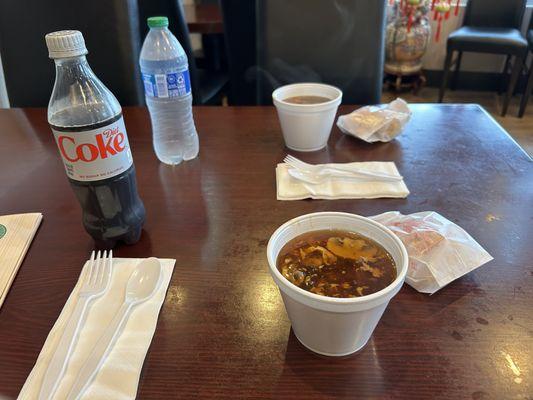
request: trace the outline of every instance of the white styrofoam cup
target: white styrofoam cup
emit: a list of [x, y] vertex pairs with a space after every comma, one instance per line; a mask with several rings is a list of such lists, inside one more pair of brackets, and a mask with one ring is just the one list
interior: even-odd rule
[[[317, 353], [330, 356], [344, 356], [358, 351], [367, 343], [390, 300], [400, 289], [405, 279], [408, 265], [408, 255], [402, 242], [386, 227], [370, 219], [353, 214], [337, 212], [318, 212], [297, 217], [280, 226], [272, 235], [267, 246], [267, 256], [271, 274], [279, 289], [295, 335], [304, 346]], [[286, 243], [297, 236], [307, 232], [326, 229], [343, 230], [360, 234], [372, 239], [385, 248], [394, 259], [397, 270], [397, 277], [389, 286], [372, 294], [354, 298], [336, 298], [323, 296], [312, 293], [298, 287], [286, 279], [277, 268], [276, 263], [279, 252]]]
[[[317, 83], [298, 83], [279, 87], [272, 94], [273, 102], [276, 107], [285, 143], [288, 148], [298, 151], [316, 151], [325, 147], [331, 132], [337, 109], [342, 100], [342, 91], [334, 86]], [[326, 97], [330, 101], [314, 104], [296, 104], [283, 101], [290, 97], [307, 95]]]

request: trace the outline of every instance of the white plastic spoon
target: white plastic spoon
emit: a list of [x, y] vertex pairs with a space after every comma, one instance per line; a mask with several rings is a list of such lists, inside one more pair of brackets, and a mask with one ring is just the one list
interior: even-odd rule
[[153, 295], [159, 286], [162, 274], [161, 267], [159, 260], [155, 258], [148, 258], [140, 263], [136, 268], [128, 280], [124, 302], [92, 350], [91, 354], [82, 367], [68, 395], [68, 399], [79, 399], [91, 383], [95, 376], [107, 357], [116, 340], [120, 335], [124, 327], [128, 317], [134, 307], [147, 300]]

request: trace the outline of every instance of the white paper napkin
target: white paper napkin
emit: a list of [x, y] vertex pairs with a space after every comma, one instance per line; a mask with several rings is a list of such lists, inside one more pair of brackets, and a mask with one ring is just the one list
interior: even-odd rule
[[42, 219], [42, 213], [27, 213], [25, 214], [19, 214], [0, 216], [0, 308], [3, 303], [14, 279], [30, 245]]
[[[152, 298], [133, 309], [122, 333], [116, 342], [95, 379], [81, 399], [110, 399], [117, 400], [135, 399], [142, 366], [156, 328], [159, 312], [165, 298], [175, 263], [175, 259], [159, 259], [162, 265], [163, 277], [160, 287]], [[78, 373], [96, 342], [112, 319], [124, 299], [126, 284], [135, 267], [142, 259], [115, 258], [113, 262], [113, 272], [110, 288], [103, 296], [95, 301], [89, 309], [88, 316], [68, 365], [67, 370], [53, 399], [65, 399]], [[19, 395], [18, 399], [37, 399], [46, 368], [56, 347], [67, 320], [74, 308], [80, 285], [79, 279], [54, 326], [50, 332], [33, 369], [27, 379]]]
[[[397, 198], [405, 198], [410, 193], [403, 180], [394, 182], [372, 181], [350, 182], [345, 180], [329, 179], [320, 184], [309, 184], [296, 179], [290, 176], [287, 171], [290, 167], [284, 163], [279, 163], [276, 168], [277, 196], [277, 200], [299, 200], [307, 198], [318, 199], [350, 199]], [[352, 163], [343, 164], [343, 167], [350, 166], [362, 170], [370, 172], [380, 172], [400, 176], [394, 162], [354, 162]], [[334, 166], [337, 164], [322, 164], [328, 166]]]

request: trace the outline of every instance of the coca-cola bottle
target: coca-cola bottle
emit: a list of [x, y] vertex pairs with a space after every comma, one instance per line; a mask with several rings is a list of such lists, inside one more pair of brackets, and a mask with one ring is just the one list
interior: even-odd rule
[[83, 224], [86, 230], [94, 239], [99, 247], [112, 248], [119, 240], [131, 245], [139, 240], [145, 217], [144, 206], [137, 192], [135, 170], [120, 105], [114, 96], [95, 75], [89, 66], [85, 56], [88, 52], [81, 32], [69, 30], [50, 33], [45, 37], [49, 52], [49, 57], [54, 59], [56, 67], [56, 78], [48, 109], [48, 118], [66, 170], [67, 176], [83, 211]]

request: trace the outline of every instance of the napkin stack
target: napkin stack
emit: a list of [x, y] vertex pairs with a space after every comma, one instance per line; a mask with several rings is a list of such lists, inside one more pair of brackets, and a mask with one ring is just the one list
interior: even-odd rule
[[0, 308], [6, 297], [12, 283], [22, 262], [42, 219], [42, 213], [29, 213], [25, 214], [20, 214], [0, 216]]
[[[156, 292], [150, 299], [134, 308], [128, 319], [123, 332], [118, 338], [97, 375], [81, 399], [135, 399], [142, 366], [156, 328], [159, 312], [165, 298], [175, 263], [175, 259], [159, 259], [162, 266], [162, 280]], [[114, 258], [110, 286], [107, 292], [90, 306], [86, 319], [59, 387], [53, 399], [65, 399], [79, 371], [96, 343], [119, 308], [124, 298], [126, 286], [130, 276], [141, 259]], [[33, 369], [27, 379], [19, 395], [19, 399], [37, 399], [45, 372], [64, 329], [67, 321], [74, 309], [81, 283], [79, 279], [60, 315], [49, 334]]]
[[[318, 199], [362, 199], [385, 198], [405, 198], [410, 193], [403, 180], [390, 182], [380, 181], [364, 181], [356, 182], [339, 179], [328, 179], [322, 183], [318, 184], [309, 184], [296, 179], [289, 175], [288, 170], [291, 167], [284, 163], [277, 165], [276, 171], [277, 191], [277, 200], [299, 200], [307, 198]], [[377, 172], [400, 176], [394, 162], [354, 162], [352, 163], [342, 164], [343, 168], [349, 167], [370, 172]], [[329, 166], [333, 167], [339, 164], [323, 164], [323, 166]]]

